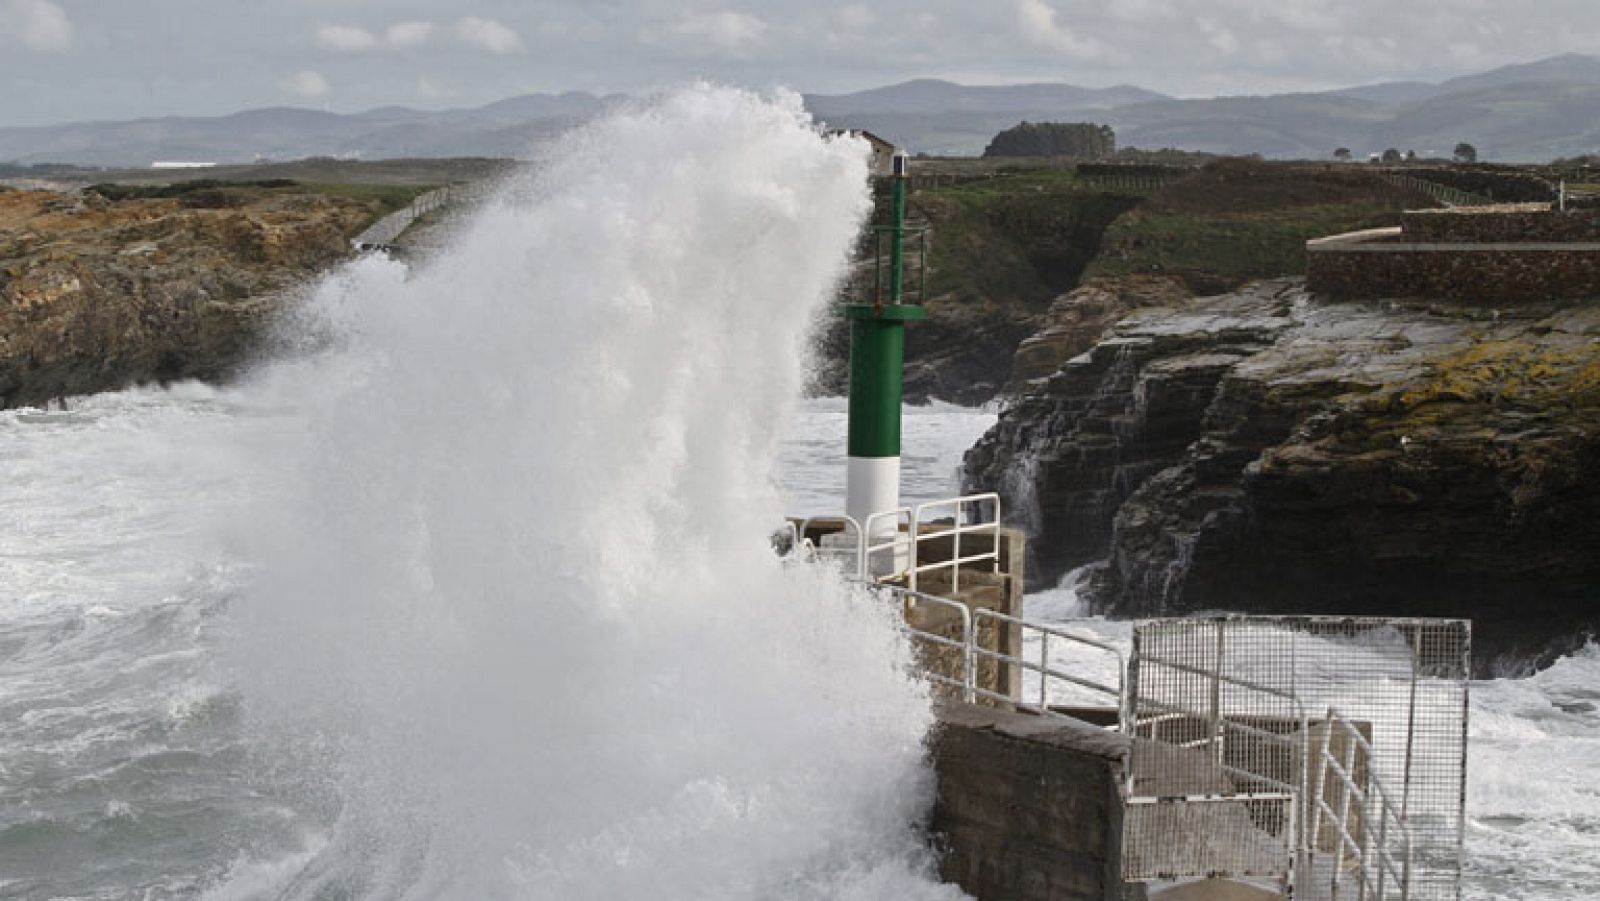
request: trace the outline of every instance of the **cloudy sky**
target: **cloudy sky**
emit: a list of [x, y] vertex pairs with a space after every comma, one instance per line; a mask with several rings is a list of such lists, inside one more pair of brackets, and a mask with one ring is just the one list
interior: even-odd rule
[[1515, 5], [1487, 0], [896, 0], [832, 3], [809, 0], [355, 0], [0, 0], [0, 126], [172, 114], [216, 114], [254, 106], [289, 104], [348, 111], [395, 103], [429, 108], [474, 105], [520, 93], [574, 89], [629, 92], [703, 77], [761, 87], [783, 84], [807, 91], [844, 92], [924, 75], [978, 83], [1057, 81], [1100, 86], [1126, 82], [1185, 96], [1315, 89], [1394, 79], [1433, 80], [1570, 51], [1600, 54], [1600, 20], [1592, 0], [1533, 0]]

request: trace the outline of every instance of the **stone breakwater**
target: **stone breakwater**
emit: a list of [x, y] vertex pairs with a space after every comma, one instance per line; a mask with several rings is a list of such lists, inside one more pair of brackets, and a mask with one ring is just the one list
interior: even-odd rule
[[1307, 245], [1307, 285], [1314, 292], [1342, 298], [1387, 297], [1424, 297], [1499, 304], [1536, 303], [1551, 299], [1582, 299], [1600, 296], [1600, 210], [1551, 211], [1545, 203], [1442, 210], [1409, 211], [1403, 215], [1401, 228], [1376, 229], [1311, 240]]
[[1419, 243], [1593, 243], [1600, 242], [1600, 210], [1586, 209], [1555, 211], [1547, 204], [1532, 203], [1479, 208], [1406, 211], [1402, 216], [1402, 231], [1407, 240]]
[[286, 303], [289, 289], [350, 253], [349, 238], [372, 217], [366, 205], [310, 194], [271, 195], [223, 208], [196, 208], [168, 198], [109, 202], [91, 193], [74, 196], [38, 191], [0, 192], [0, 408], [39, 404], [64, 396], [114, 389], [141, 381], [220, 377], [235, 369], [256, 348], [272, 318]]
[[1252, 612], [1461, 616], [1476, 618], [1479, 661], [1544, 654], [1600, 620], [1600, 305], [1545, 303], [1497, 313], [1441, 304], [1325, 301], [1307, 293], [1299, 280], [1282, 280], [1130, 314], [1087, 350], [1028, 387], [966, 458], [969, 486], [998, 486], [1032, 523], [1035, 573], [1046, 583], [1075, 567], [1094, 564], [1087, 594], [1100, 610], [1124, 616], [1222, 609]]

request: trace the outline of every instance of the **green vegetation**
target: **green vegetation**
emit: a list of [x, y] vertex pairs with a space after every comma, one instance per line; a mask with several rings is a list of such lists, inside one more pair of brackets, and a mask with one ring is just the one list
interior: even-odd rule
[[1032, 123], [1025, 121], [997, 134], [984, 151], [983, 157], [1019, 157], [1066, 156], [1091, 159], [1098, 159], [1112, 156], [1116, 151], [1115, 133], [1110, 126], [1091, 123]]
[[169, 184], [146, 185], [111, 183], [95, 184], [86, 189], [112, 201], [143, 199], [179, 199], [196, 206], [232, 206], [255, 199], [277, 190], [298, 187], [298, 183], [292, 180], [282, 179], [247, 181], [223, 181], [215, 179], [197, 179]]
[[197, 179], [166, 184], [138, 184], [104, 183], [92, 185], [85, 189], [113, 202], [146, 199], [176, 199], [186, 207], [211, 209], [234, 208], [274, 197], [318, 195], [356, 202], [369, 208], [374, 220], [408, 206], [416, 197], [437, 186], [424, 184], [338, 183], [303, 183], [291, 179], [273, 178], [269, 179], [230, 181], [213, 179]]
[[1142, 273], [1169, 273], [1183, 278], [1193, 289], [1205, 293], [1225, 291], [1254, 278], [1305, 274], [1305, 243], [1309, 240], [1339, 233], [1398, 224], [1398, 210], [1363, 204], [1335, 204], [1266, 212], [1200, 216], [1137, 211], [1113, 224], [1106, 234], [1102, 255], [1088, 268], [1090, 277]]
[[1139, 202], [1137, 197], [1087, 190], [1071, 172], [1054, 168], [1007, 172], [993, 177], [916, 191], [912, 199], [913, 213], [927, 219], [932, 231], [930, 293], [995, 299], [1033, 311], [1042, 311], [1054, 297], [1074, 287], [1098, 249], [1105, 227]]
[[308, 183], [303, 187], [317, 193], [348, 199], [367, 204], [380, 217], [407, 207], [417, 196], [441, 186], [426, 184], [317, 183]]
[[1121, 217], [1106, 230], [1099, 255], [1084, 274], [1094, 276], [1158, 273], [1180, 276], [1193, 290], [1204, 293], [1230, 291], [1249, 279], [1305, 274], [1305, 241], [1359, 229], [1398, 225], [1401, 210], [1436, 206], [1431, 197], [1392, 185], [1366, 169], [1337, 166], [1302, 166], [1224, 159], [1155, 192], [1145, 204]]

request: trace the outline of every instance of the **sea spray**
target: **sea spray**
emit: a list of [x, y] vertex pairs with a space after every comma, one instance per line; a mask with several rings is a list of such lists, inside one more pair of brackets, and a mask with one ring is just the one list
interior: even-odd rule
[[442, 258], [407, 280], [397, 264], [370, 259], [325, 282], [314, 305], [339, 342], [310, 361], [262, 377], [305, 410], [304, 448], [283, 461], [295, 484], [253, 515], [257, 584], [236, 606], [228, 651], [254, 731], [340, 810], [325, 847], [273, 895], [312, 898], [903, 898], [959, 896], [936, 882], [915, 826], [931, 800], [921, 741], [931, 718], [887, 609], [824, 571], [781, 564], [767, 543], [782, 514], [772, 472], [777, 442], [801, 386], [807, 327], [831, 296], [868, 208], [866, 148], [852, 138], [824, 139], [791, 94], [769, 100], [731, 90], [697, 86], [570, 134], [533, 175], [483, 211]]

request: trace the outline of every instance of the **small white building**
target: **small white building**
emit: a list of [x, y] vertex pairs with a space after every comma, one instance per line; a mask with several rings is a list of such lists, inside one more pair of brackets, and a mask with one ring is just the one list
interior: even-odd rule
[[829, 129], [827, 133], [831, 135], [847, 134], [865, 139], [872, 147], [872, 175], [877, 176], [888, 176], [893, 174], [893, 158], [897, 149], [894, 144], [864, 129]]
[[149, 168], [157, 170], [177, 170], [213, 168], [219, 164], [212, 162], [186, 161], [154, 161]]

